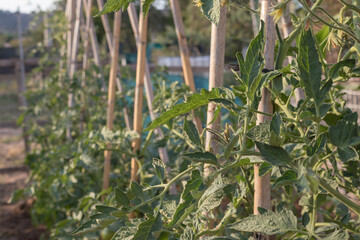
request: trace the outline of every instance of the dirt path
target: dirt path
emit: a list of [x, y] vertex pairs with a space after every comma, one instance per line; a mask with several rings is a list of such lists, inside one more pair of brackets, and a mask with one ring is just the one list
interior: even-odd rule
[[29, 212], [31, 201], [29, 200], [23, 200], [16, 204], [9, 204], [8, 202], [11, 197], [13, 192], [17, 189], [23, 188], [25, 186], [28, 175], [27, 168], [23, 165], [24, 161], [24, 145], [21, 136], [21, 130], [13, 128], [0, 128], [0, 240], [38, 240], [45, 231], [46, 230], [44, 226], [36, 227], [32, 226]]

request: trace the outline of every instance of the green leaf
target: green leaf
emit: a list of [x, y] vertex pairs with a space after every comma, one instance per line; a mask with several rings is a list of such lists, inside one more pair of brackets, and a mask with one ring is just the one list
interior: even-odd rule
[[101, 15], [109, 13], [119, 11], [122, 7], [124, 12], [125, 11], [129, 5], [133, 0], [108, 0], [105, 4], [103, 8], [95, 17], [101, 16]]
[[299, 46], [299, 50], [297, 58], [298, 68], [299, 66], [299, 72], [300, 82], [304, 88], [305, 92], [307, 96], [313, 98], [316, 104], [320, 107], [320, 93], [321, 81], [322, 67], [316, 47], [312, 32], [310, 31], [303, 31], [300, 38]]
[[280, 130], [281, 124], [282, 122], [281, 117], [279, 113], [275, 113], [273, 117], [272, 118], [270, 126], [270, 131], [274, 131], [274, 133], [278, 134], [276, 135], [280, 135]]
[[183, 158], [191, 161], [193, 162], [210, 163], [208, 164], [218, 165], [217, 157], [210, 152], [196, 152], [194, 153], [190, 153], [182, 155]]
[[273, 146], [255, 141], [256, 146], [259, 150], [264, 159], [273, 165], [278, 166], [288, 166], [292, 164], [292, 160], [288, 153], [281, 147], [277, 146]]
[[355, 66], [356, 62], [354, 59], [348, 59], [339, 62], [333, 65], [329, 71], [329, 78], [334, 79], [338, 77], [340, 75], [338, 74], [341, 69], [345, 67], [352, 68]]
[[239, 141], [239, 137], [238, 135], [234, 135], [230, 140], [229, 144], [226, 147], [224, 151], [224, 155], [225, 159], [229, 160], [230, 155], [236, 145]]
[[247, 136], [249, 138], [253, 140], [253, 141], [257, 141], [262, 142], [269, 143], [270, 135], [270, 128], [271, 122], [267, 121], [268, 122], [260, 123], [260, 124], [255, 126], [251, 129], [248, 131]]
[[327, 139], [326, 133], [322, 134], [318, 137], [318, 138], [314, 140], [307, 146], [306, 151], [308, 156], [313, 156], [315, 154], [319, 154], [323, 149], [326, 143]]
[[151, 215], [146, 216], [149, 218], [147, 220], [143, 222], [138, 225], [138, 228], [133, 238], [131, 239], [136, 240], [155, 240], [157, 239], [153, 236], [153, 232], [155, 232], [161, 229], [162, 227], [162, 225], [161, 214], [157, 214], [156, 217], [155, 217]]
[[200, 147], [202, 147], [201, 144], [201, 140], [198, 133], [197, 129], [194, 123], [190, 121], [186, 121], [188, 120], [185, 118], [183, 128], [185, 135], [192, 143]]
[[217, 179], [203, 194], [201, 198], [199, 199], [198, 204], [198, 211], [201, 212], [207, 212], [211, 210], [220, 205], [221, 202], [225, 195], [228, 194], [234, 190], [234, 186], [231, 184], [221, 183], [221, 181], [219, 184]]
[[264, 162], [260, 165], [259, 172], [259, 176], [261, 177], [263, 176], [269, 172], [270, 172], [273, 166], [269, 163], [268, 162]]
[[120, 189], [119, 188], [115, 188], [114, 190], [115, 194], [115, 198], [116, 202], [120, 204], [122, 206], [126, 208], [128, 208], [130, 205], [130, 201], [126, 194]]
[[349, 234], [345, 231], [337, 230], [335, 231], [329, 235], [323, 238], [323, 240], [348, 240], [349, 238]]
[[236, 105], [233, 101], [226, 99], [221, 98], [217, 98], [215, 99], [209, 99], [210, 102], [215, 104], [216, 105], [224, 108], [230, 111], [230, 112], [234, 112], [235, 114], [236, 110]]
[[210, 92], [204, 89], [203, 88], [200, 94], [196, 93], [193, 94], [189, 97], [188, 97], [184, 103], [177, 104], [168, 111], [164, 113], [159, 117], [154, 120], [149, 127], [144, 130], [144, 131], [148, 131], [156, 128], [173, 118], [189, 112], [201, 106], [206, 105], [209, 103], [209, 99], [214, 98], [218, 98], [219, 96], [219, 90], [215, 88], [214, 89], [210, 91]]
[[217, 0], [202, 0], [201, 3], [202, 3], [201, 8], [202, 11], [205, 17], [211, 21], [213, 23], [217, 25], [220, 19], [220, 15], [221, 3], [223, 1]]
[[319, 181], [318, 178], [317, 178], [310, 173], [306, 173], [305, 176], [306, 179], [308, 183], [308, 185], [310, 188], [313, 194], [317, 193], [319, 185]]
[[143, 14], [144, 16], [148, 13], [150, 6], [154, 1], [155, 0], [141, 0]]
[[287, 170], [281, 177], [277, 178], [272, 187], [273, 189], [287, 185], [292, 184], [297, 180], [297, 175], [295, 171], [291, 170]]
[[141, 199], [144, 199], [144, 195], [142, 187], [136, 182], [134, 181], [132, 181], [130, 185], [130, 189], [133, 195]]
[[102, 205], [96, 205], [95, 207], [97, 211], [100, 211], [98, 212], [109, 214], [115, 211], [119, 211], [117, 210], [119, 209], [111, 207]]
[[156, 175], [157, 175], [161, 182], [164, 180], [165, 176], [165, 170], [166, 166], [165, 165], [162, 161], [162, 160], [155, 158], [153, 160], [153, 166], [155, 170]]
[[167, 227], [171, 228], [174, 225], [179, 221], [186, 212], [187, 208], [189, 208], [195, 201], [191, 193], [193, 191], [198, 190], [202, 183], [202, 178], [199, 171], [198, 170], [194, 170], [191, 174], [190, 179], [187, 181], [183, 191], [181, 195], [181, 200], [179, 205], [178, 205], [172, 220], [168, 225]]
[[343, 116], [345, 117], [342, 120], [338, 121], [336, 125], [335, 126], [331, 126], [329, 130], [329, 134], [331, 143], [341, 148], [345, 148], [349, 146], [351, 143], [351, 139], [358, 136], [357, 114], [356, 112]]
[[359, 160], [359, 156], [356, 150], [352, 147], [347, 147], [345, 148], [338, 148], [338, 150], [339, 158], [344, 162], [350, 161], [353, 160]]
[[297, 217], [292, 213], [294, 212], [284, 209], [278, 213], [271, 212], [273, 211], [268, 211], [261, 215], [251, 215], [236, 222], [230, 225], [230, 228], [238, 231], [245, 232], [257, 232], [268, 235], [276, 235], [283, 234], [287, 232], [293, 232], [297, 231]]

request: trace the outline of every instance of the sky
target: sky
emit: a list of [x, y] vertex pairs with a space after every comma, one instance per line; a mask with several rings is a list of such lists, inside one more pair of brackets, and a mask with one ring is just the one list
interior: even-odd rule
[[20, 7], [20, 11], [24, 13], [30, 13], [30, 12], [39, 10], [39, 8], [42, 10], [46, 10], [50, 8], [55, 0], [0, 0], [0, 10], [13, 12], [17, 11], [18, 7]]

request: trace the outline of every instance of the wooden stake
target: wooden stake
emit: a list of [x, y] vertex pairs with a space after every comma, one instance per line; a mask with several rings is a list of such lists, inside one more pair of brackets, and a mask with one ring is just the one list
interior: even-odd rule
[[[274, 68], [275, 29], [273, 19], [269, 14], [271, 6], [271, 0], [261, 0], [261, 18], [265, 23], [265, 34], [266, 38], [265, 43], [265, 69], [269, 70], [273, 70]], [[254, 168], [254, 214], [259, 214], [258, 207], [270, 209], [270, 172], [262, 177], [259, 176], [259, 169], [260, 165], [255, 165]], [[273, 112], [273, 107], [272, 103], [270, 99], [271, 94], [268, 90], [264, 88], [262, 92], [262, 98], [258, 110], [264, 112], [272, 114]], [[263, 123], [263, 122], [271, 120], [271, 117], [259, 114], [257, 116], [257, 124]], [[264, 239], [261, 237], [257, 239]]]
[[[85, 11], [86, 19], [90, 22], [86, 24], [89, 24], [89, 29], [87, 30], [89, 35], [93, 54], [94, 61], [95, 65], [99, 68], [103, 91], [107, 91], [107, 89], [103, 74], [101, 61], [99, 51], [98, 39], [97, 38], [91, 13], [92, 0], [89, 0], [89, 4], [86, 3], [86, 0], [83, 0], [83, 5], [86, 6], [87, 11]], [[88, 68], [88, 64], [86, 64], [86, 69]], [[84, 62], [83, 65], [84, 67]]]
[[[253, 30], [254, 36], [258, 35], [259, 29], [258, 30], [259, 24], [259, 23], [257, 15], [255, 13], [251, 13], [251, 17]], [[254, 10], [256, 10], [258, 3], [257, 5], [257, 0], [250, 0], [249, 3], [250, 8]]]
[[[76, 57], [78, 49], [79, 39], [80, 26], [81, 6], [81, 0], [76, 0], [76, 16], [74, 29], [72, 35], [73, 39], [72, 40], [71, 46], [70, 63], [69, 77], [72, 81], [73, 80], [75, 73], [77, 60], [76, 62]], [[73, 93], [69, 93], [68, 96], [68, 107], [71, 108], [73, 107]], [[71, 132], [71, 127], [67, 127], [66, 132], [66, 137], [69, 142], [72, 139]]]
[[[170, 0], [170, 4], [173, 16], [175, 27], [179, 45], [181, 59], [185, 82], [192, 92], [196, 92], [193, 74], [190, 62], [190, 59], [188, 46], [183, 22], [180, 8], [178, 0]], [[202, 124], [200, 118], [196, 117], [193, 111], [192, 115], [197, 128], [199, 133], [203, 132], [202, 131]]]
[[73, 32], [74, 14], [74, 9], [73, 11], [74, 5], [74, 0], [68, 0], [67, 9], [67, 69], [69, 72], [71, 61], [72, 42], [73, 36]]
[[[119, 45], [121, 26], [121, 16], [122, 11], [121, 10], [115, 13], [114, 26], [114, 32], [113, 41], [114, 45], [111, 60], [111, 66], [109, 79], [108, 96], [107, 122], [107, 129], [112, 131], [113, 127], [114, 114], [115, 96], [116, 86], [115, 82], [116, 80], [118, 63], [119, 49]], [[104, 153], [104, 159], [105, 157], [104, 164], [103, 185], [103, 189], [107, 189], [109, 186], [109, 180], [111, 161], [111, 151], [106, 150]]]
[[[109, 23], [108, 18], [106, 14], [102, 14], [101, 17], [102, 22], [105, 32], [106, 39], [108, 44], [108, 46], [110, 53], [113, 53], [113, 43], [112, 41], [113, 39]], [[104, 4], [103, 0], [97, 0], [98, 5], [100, 12], [103, 9], [104, 5]]]
[[[210, 58], [209, 81], [209, 90], [217, 87], [221, 87], [223, 84], [224, 67], [225, 49], [226, 23], [227, 6], [223, 6], [220, 11], [220, 19], [218, 25], [212, 23], [211, 30], [211, 41]], [[207, 127], [218, 131], [221, 126], [221, 116], [219, 116], [212, 124], [208, 124], [214, 119], [215, 113], [216, 105], [212, 103], [208, 103], [207, 120]], [[218, 151], [218, 144], [214, 141], [211, 140], [213, 136], [210, 132], [206, 131], [206, 143], [205, 147], [207, 151], [211, 151], [216, 154]], [[211, 171], [211, 165], [205, 163], [204, 170], [204, 174], [209, 175]]]
[[[134, 112], [134, 130], [140, 134], [142, 130], [142, 120], [143, 102], [144, 80], [145, 73], [146, 53], [147, 29], [148, 18], [148, 14], [144, 16], [142, 12], [142, 7], [140, 10], [139, 31], [140, 41], [138, 44], [137, 62], [136, 75], [135, 101]], [[137, 159], [133, 157], [131, 160], [131, 181], [138, 181], [138, 166]], [[140, 137], [133, 141], [132, 145], [134, 153], [138, 151], [140, 147]]]
[[[290, 18], [290, 14], [289, 7], [290, 2], [289, 2], [286, 7], [285, 11], [283, 11], [283, 14], [281, 18], [282, 22], [282, 27], [284, 36], [282, 37], [287, 38], [293, 30], [292, 23]], [[304, 91], [300, 88], [296, 88], [294, 92], [295, 94], [296, 105], [301, 99], [305, 99], [305, 95]], [[290, 62], [295, 58], [292, 56], [288, 56], [288, 62], [284, 64], [292, 63]], [[279, 3], [283, 1], [279, 0], [278, 0]], [[293, 47], [295, 44], [296, 43], [292, 43]]]
[[[150, 73], [149, 67], [147, 62], [145, 59], [145, 90], [148, 108], [149, 110], [151, 120], [156, 120], [157, 116], [154, 112], [153, 107], [154, 95], [152, 86], [151, 82]], [[138, 49], [140, 47], [139, 24], [137, 15], [134, 3], [130, 3], [128, 9], [128, 13], [130, 20], [131, 25], [133, 30], [135, 39], [136, 39]], [[169, 164], [169, 159], [168, 154], [165, 148], [160, 148], [158, 149], [160, 158], [165, 164]], [[163, 138], [163, 133], [161, 129], [157, 128], [155, 131], [159, 138]], [[169, 188], [171, 193], [176, 193], [175, 185], [171, 185], [173, 186]], [[166, 172], [170, 173], [171, 169], [168, 168]]]
[[[20, 10], [18, 10], [18, 11], [17, 24], [18, 29], [19, 47], [19, 52], [20, 58], [16, 65], [16, 69], [19, 74], [18, 77], [18, 92], [20, 107], [24, 108], [27, 107], [27, 102], [25, 97], [24, 94], [26, 90], [26, 83], [24, 57], [24, 55], [22, 37], [21, 15]], [[23, 122], [23, 137], [24, 141], [25, 151], [26, 154], [30, 152], [30, 146], [28, 142], [27, 130], [26, 123], [26, 117]]]

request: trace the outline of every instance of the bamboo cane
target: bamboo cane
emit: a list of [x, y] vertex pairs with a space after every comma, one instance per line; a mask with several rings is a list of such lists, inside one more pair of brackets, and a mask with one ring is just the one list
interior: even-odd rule
[[[79, 41], [80, 26], [81, 8], [81, 0], [77, 0], [76, 3], [76, 16], [74, 28], [72, 36], [73, 37], [71, 46], [70, 63], [69, 78], [73, 80], [74, 78], [75, 73], [76, 69], [76, 57], [78, 49]], [[69, 93], [68, 96], [68, 107], [71, 109], [73, 106], [73, 93]], [[66, 130], [66, 136], [67, 140], [71, 140], [71, 128], [69, 125]]]
[[[259, 22], [257, 16], [255, 13], [251, 13], [251, 17], [253, 30], [254, 36], [258, 35], [258, 34], [259, 28], [258, 30]], [[249, 3], [250, 8], [254, 10], [257, 8], [256, 0], [250, 0]]]
[[[143, 102], [144, 80], [145, 73], [146, 53], [147, 28], [148, 18], [148, 14], [144, 16], [141, 9], [139, 25], [139, 37], [140, 41], [138, 44], [137, 62], [136, 75], [135, 101], [134, 112], [134, 130], [140, 134], [142, 130], [142, 118]], [[137, 159], [133, 157], [131, 160], [131, 181], [138, 181], [138, 166]], [[133, 141], [132, 145], [134, 153], [138, 151], [140, 147], [140, 137]]]
[[[91, 13], [92, 0], [89, 0], [90, 7], [86, 2], [86, 0], [83, 0], [83, 5], [86, 6], [87, 11], [85, 11], [85, 15], [87, 20], [89, 20], [89, 28], [87, 32], [88, 32], [90, 39], [91, 46], [95, 65], [99, 68], [103, 91], [107, 92], [107, 89], [103, 74], [101, 60], [100, 58], [98, 41], [95, 30], [94, 25], [92, 18]], [[87, 63], [86, 68], [88, 68], [88, 64]]]
[[[287, 38], [293, 30], [292, 23], [290, 17], [289, 3], [288, 3], [285, 10], [284, 9], [283, 14], [281, 18], [282, 22], [282, 27], [284, 38]], [[298, 103], [300, 100], [305, 98], [305, 96], [304, 91], [300, 88], [296, 88], [294, 92], [295, 96], [296, 103]], [[288, 56], [288, 63], [292, 63], [290, 62], [295, 58], [292, 56]], [[280, 0], [278, 0], [278, 2], [283, 2]], [[295, 43], [292, 43], [292, 45], [295, 45]]]
[[[147, 62], [145, 59], [145, 90], [147, 103], [150, 115], [151, 120], [156, 120], [157, 116], [154, 112], [153, 107], [154, 95], [152, 86], [151, 82], [150, 73], [149, 67]], [[139, 32], [139, 24], [137, 15], [134, 3], [130, 3], [128, 9], [128, 13], [130, 20], [131, 25], [133, 30], [134, 36], [136, 40], [137, 46], [139, 48], [140, 39]], [[160, 148], [158, 149], [160, 158], [165, 164], [169, 164], [169, 159], [168, 154], [165, 148]], [[161, 129], [156, 127], [155, 132], [159, 138], [163, 138], [163, 133]], [[170, 189], [170, 193], [176, 193], [176, 189], [174, 184]], [[166, 172], [170, 173], [171, 169], [168, 168]]]
[[[186, 37], [185, 32], [184, 26], [181, 14], [181, 12], [178, 0], [170, 0], [170, 4], [174, 21], [177, 36], [179, 45], [181, 59], [185, 82], [192, 92], [196, 92], [193, 74], [191, 66], [190, 61], [189, 51]], [[199, 133], [203, 132], [202, 131], [202, 126], [200, 118], [195, 116], [193, 111], [192, 113], [193, 117], [193, 118]]]
[[[108, 96], [107, 122], [107, 129], [112, 131], [113, 127], [114, 113], [115, 100], [115, 96], [116, 84], [115, 84], [117, 73], [118, 64], [119, 50], [119, 45], [121, 26], [121, 10], [115, 13], [114, 26], [114, 32], [113, 41], [114, 45], [111, 59], [111, 66], [109, 79]], [[111, 158], [111, 151], [106, 150], [104, 153], [104, 164], [103, 185], [103, 189], [107, 189], [109, 186], [109, 181]]]
[[[223, 6], [220, 11], [220, 19], [218, 25], [212, 23], [211, 30], [210, 69], [209, 67], [209, 90], [212, 90], [214, 88], [223, 86], [224, 65], [225, 51], [226, 22], [227, 7]], [[221, 126], [221, 116], [218, 116], [213, 123], [209, 124], [214, 119], [215, 113], [216, 105], [212, 103], [208, 103], [207, 120], [207, 127], [218, 131]], [[206, 132], [206, 143], [205, 147], [207, 151], [211, 151], [216, 154], [218, 151], [218, 145], [216, 141], [212, 141], [213, 134], [209, 132]], [[211, 164], [205, 164], [204, 169], [204, 175], [209, 175], [211, 171]]]
[[[108, 44], [108, 46], [110, 53], [113, 53], [113, 44], [112, 39], [113, 39], [109, 23], [108, 18], [106, 14], [102, 14], [104, 15], [101, 15], [101, 18], [105, 32], [106, 39]], [[104, 4], [103, 0], [97, 0], [98, 6], [100, 11], [102, 8], [103, 10]]]
[[[275, 36], [275, 29], [273, 20], [272, 16], [269, 15], [269, 11], [271, 7], [271, 0], [261, 0], [261, 18], [265, 23], [265, 34], [266, 38], [265, 43], [265, 69], [270, 70], [274, 70], [274, 58]], [[260, 178], [259, 173], [259, 169], [260, 165], [254, 165], [254, 214], [259, 214], [258, 207], [270, 209], [270, 172]], [[262, 98], [258, 110], [264, 112], [272, 114], [273, 112], [273, 106], [269, 96], [271, 96], [270, 91], [264, 88], [262, 92]], [[263, 123], [263, 122], [271, 120], [271, 117], [259, 114], [257, 116], [257, 124]], [[260, 237], [259, 239], [264, 239]]]
[[74, 14], [74, 0], [68, 0], [67, 17], [67, 68], [69, 72], [71, 61], [72, 41], [73, 37], [73, 32]]
[[[22, 34], [21, 17], [20, 9], [18, 10], [17, 25], [18, 30], [19, 46], [19, 52], [20, 58], [16, 68], [18, 73], [19, 73], [18, 78], [18, 93], [20, 106], [24, 108], [25, 107], [27, 106], [27, 102], [24, 94], [26, 90], [26, 85], [25, 80], [26, 82], [25, 72], [24, 55], [22, 38]], [[26, 118], [24, 118], [23, 125], [23, 136], [25, 149], [25, 153], [29, 153], [30, 149], [30, 146], [28, 142], [27, 130], [26, 123]]]

